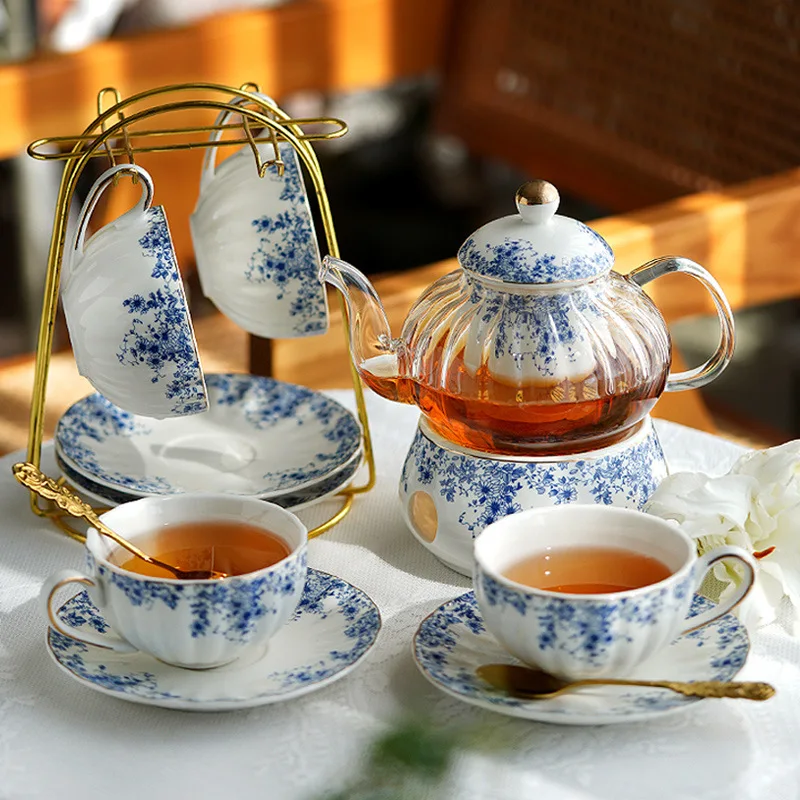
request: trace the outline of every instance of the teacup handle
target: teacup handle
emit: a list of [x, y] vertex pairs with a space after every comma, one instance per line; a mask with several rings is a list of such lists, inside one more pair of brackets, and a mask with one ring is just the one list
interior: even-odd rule
[[[205, 187], [215, 175], [217, 147], [208, 147], [205, 151], [201, 173], [200, 189], [201, 193]], [[224, 124], [230, 116], [236, 111], [236, 107], [249, 100], [249, 98], [239, 97], [232, 100], [230, 104], [231, 108], [220, 112], [215, 122], [215, 126], [220, 126]], [[253, 93], [260, 99], [273, 107], [276, 105], [274, 100], [268, 96], [261, 93]], [[209, 138], [209, 142], [214, 142], [219, 141], [222, 135], [223, 131], [219, 130], [213, 130]]]
[[125, 640], [117, 636], [101, 635], [91, 630], [79, 629], [65, 622], [58, 617], [54, 604], [55, 593], [72, 582], [100, 590], [94, 580], [80, 571], [69, 569], [63, 569], [50, 576], [45, 582], [40, 593], [40, 604], [52, 627], [63, 635], [81, 642], [117, 652], [127, 653], [138, 651], [135, 647]]
[[656, 259], [631, 271], [626, 277], [632, 280], [640, 287], [652, 280], [670, 273], [681, 272], [691, 276], [704, 285], [714, 301], [720, 324], [720, 337], [719, 344], [714, 354], [703, 365], [690, 370], [668, 375], [665, 391], [678, 391], [698, 388], [710, 382], [725, 368], [732, 358], [734, 350], [734, 321], [730, 306], [720, 286], [710, 273], [701, 266], [688, 258], [668, 256]]
[[744, 599], [751, 589], [754, 583], [756, 574], [756, 563], [753, 557], [743, 549], [735, 546], [721, 546], [701, 556], [695, 566], [695, 573], [698, 577], [695, 586], [699, 587], [708, 571], [718, 562], [727, 558], [737, 558], [745, 567], [745, 577], [729, 598], [706, 611], [687, 619], [691, 624], [681, 633], [685, 634], [698, 629], [728, 613]]
[[124, 174], [134, 175], [140, 178], [142, 186], [142, 194], [139, 200], [130, 211], [126, 212], [120, 219], [132, 214], [141, 215], [152, 206], [154, 190], [153, 182], [149, 174], [140, 166], [133, 164], [120, 164], [106, 170], [94, 183], [84, 203], [78, 221], [72, 253], [83, 253], [86, 232], [90, 218], [103, 193], [115, 179], [117, 175]]

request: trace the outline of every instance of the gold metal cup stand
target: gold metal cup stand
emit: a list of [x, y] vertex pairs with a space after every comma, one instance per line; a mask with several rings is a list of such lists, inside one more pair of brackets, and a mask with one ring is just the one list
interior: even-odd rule
[[[27, 460], [40, 468], [45, 402], [69, 210], [78, 179], [91, 158], [106, 157], [113, 166], [120, 157], [132, 164], [137, 153], [249, 145], [254, 153], [254, 167], [262, 177], [270, 164], [282, 167], [278, 145], [280, 141], [289, 142], [299, 155], [313, 182], [329, 255], [340, 256], [322, 171], [310, 142], [338, 138], [347, 132], [346, 123], [334, 118], [293, 118], [260, 96], [258, 84], [246, 83], [239, 88], [209, 83], [192, 83], [159, 87], [122, 99], [116, 88], [108, 87], [98, 92], [98, 116], [81, 135], [41, 138], [28, 146], [28, 154], [35, 159], [64, 161], [65, 165], [59, 191], [48, 258], [42, 313], [38, 337], [28, 439]], [[320, 535], [338, 523], [349, 513], [356, 495], [369, 491], [375, 484], [375, 463], [363, 391], [355, 366], [351, 361], [351, 375], [362, 433], [364, 456], [369, 472], [367, 481], [363, 485], [345, 488], [340, 494], [342, 504], [333, 516], [309, 532], [309, 538]], [[231, 111], [231, 99], [238, 99], [236, 111], [243, 121], [235, 124], [160, 128], [139, 126], [147, 119], [193, 110]], [[76, 540], [84, 541], [86, 535], [70, 526], [63, 511], [50, 504], [43, 507], [37, 494], [30, 492], [31, 510], [38, 516], [49, 518], [65, 533]], [[272, 143], [275, 154], [275, 160], [263, 162], [256, 145], [263, 142]], [[207, 134], [216, 131], [238, 131], [241, 137], [210, 141]], [[108, 95], [114, 98], [114, 104], [105, 110], [103, 106]], [[350, 342], [349, 324], [344, 326], [348, 353]], [[347, 310], [343, 298], [338, 296], [346, 320]]]

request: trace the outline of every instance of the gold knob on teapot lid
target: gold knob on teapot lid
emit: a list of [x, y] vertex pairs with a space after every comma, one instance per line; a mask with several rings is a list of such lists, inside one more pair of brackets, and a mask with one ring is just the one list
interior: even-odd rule
[[545, 180], [537, 179], [525, 183], [516, 191], [516, 206], [521, 216], [526, 222], [534, 224], [545, 224], [554, 216], [559, 206], [560, 198], [559, 192], [554, 185]]

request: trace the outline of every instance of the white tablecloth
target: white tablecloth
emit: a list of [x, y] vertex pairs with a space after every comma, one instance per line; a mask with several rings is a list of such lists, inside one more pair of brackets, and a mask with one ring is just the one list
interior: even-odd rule
[[[561, 727], [521, 721], [473, 708], [439, 692], [417, 673], [410, 654], [410, 639], [421, 619], [437, 606], [468, 588], [468, 581], [446, 568], [411, 538], [398, 513], [396, 489], [403, 457], [412, 437], [417, 411], [369, 396], [378, 474], [376, 489], [360, 499], [344, 522], [310, 545], [310, 564], [344, 577], [367, 591], [381, 608], [385, 626], [370, 657], [353, 674], [328, 687], [294, 701], [239, 712], [196, 714], [135, 705], [96, 693], [72, 681], [51, 662], [44, 645], [46, 626], [35, 600], [44, 577], [58, 568], [82, 564], [82, 548], [30, 514], [27, 493], [11, 478], [10, 467], [18, 455], [0, 461], [0, 798], [172, 798], [237, 797], [264, 800], [318, 797], [352, 775], [366, 743], [408, 711], [425, 714], [433, 726], [477, 726], [513, 745], [492, 754], [468, 753], [458, 759], [446, 797], [625, 800], [787, 798], [800, 797], [800, 644], [776, 625], [757, 633], [743, 677], [771, 681], [779, 694], [766, 704], [713, 700], [651, 722], [592, 728]], [[716, 474], [727, 469], [742, 449], [720, 439], [666, 422], [658, 426], [672, 469], [699, 468]], [[301, 513], [309, 526], [324, 518], [333, 506]], [[333, 393], [352, 407], [352, 393]], [[49, 446], [43, 463], [54, 472]]]

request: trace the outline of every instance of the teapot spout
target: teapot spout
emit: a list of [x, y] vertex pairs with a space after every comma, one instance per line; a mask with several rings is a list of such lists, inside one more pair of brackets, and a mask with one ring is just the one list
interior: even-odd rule
[[328, 255], [323, 260], [318, 276], [321, 281], [330, 284], [340, 291], [345, 300], [349, 324], [351, 357], [364, 383], [379, 394], [391, 400], [401, 400], [398, 390], [401, 366], [400, 341], [392, 339], [391, 332], [384, 308], [373, 286], [363, 273], [348, 263]]

